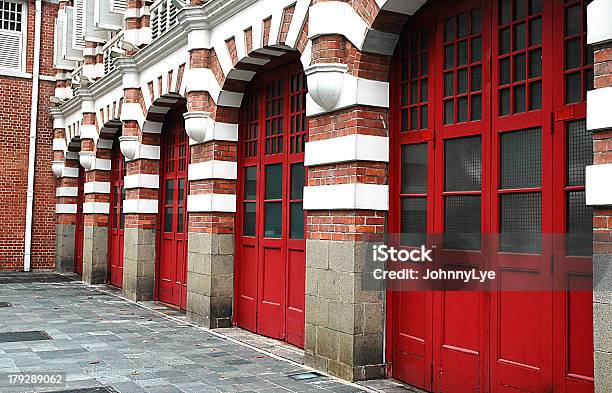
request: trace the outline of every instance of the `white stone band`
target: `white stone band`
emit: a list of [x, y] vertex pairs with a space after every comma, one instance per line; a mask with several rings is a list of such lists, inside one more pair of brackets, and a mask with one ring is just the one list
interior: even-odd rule
[[110, 182], [97, 182], [93, 181], [95, 182], [88, 182], [84, 183], [84, 194], [110, 194]]
[[236, 195], [230, 194], [197, 194], [195, 195], [189, 195], [187, 203], [187, 211], [192, 213], [199, 212], [221, 212], [236, 213]]
[[612, 112], [610, 109], [610, 104], [612, 101], [612, 87], [607, 87], [605, 88], [600, 88], [588, 91], [587, 94], [587, 119], [586, 121], [588, 130], [597, 130], [609, 128], [612, 128]]
[[586, 167], [586, 204], [590, 206], [612, 206], [612, 180], [612, 162], [611, 164], [591, 165]]
[[159, 200], [135, 199], [125, 200], [123, 203], [123, 214], [157, 214], [158, 212]]
[[56, 188], [56, 196], [59, 197], [74, 197], [78, 196], [78, 188], [76, 187], [60, 187]]
[[192, 164], [189, 165], [188, 174], [188, 181], [211, 179], [224, 179], [233, 180], [237, 179], [237, 163], [229, 161], [212, 160], [204, 162]]
[[305, 152], [305, 166], [312, 166], [346, 162], [359, 161], [389, 162], [389, 138], [385, 137], [355, 134], [306, 143]]
[[159, 175], [153, 174], [135, 174], [133, 175], [126, 175], [124, 178], [124, 188], [127, 189], [145, 188], [150, 189], [159, 189]]
[[83, 204], [83, 213], [86, 214], [109, 214], [110, 204], [105, 202], [86, 202], [84, 203]]
[[75, 204], [56, 204], [56, 208], [55, 210], [56, 214], [76, 214], [77, 210], [77, 205]]
[[389, 208], [388, 200], [389, 194], [389, 189], [387, 185], [364, 184], [360, 183], [355, 183], [351, 184], [346, 184], [304, 187], [303, 204], [305, 210], [370, 210], [387, 211]]

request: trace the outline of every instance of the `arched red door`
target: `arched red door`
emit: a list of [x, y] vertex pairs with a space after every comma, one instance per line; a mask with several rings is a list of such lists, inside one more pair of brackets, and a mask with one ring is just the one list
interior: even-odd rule
[[111, 207], [109, 225], [108, 268], [108, 283], [121, 289], [123, 277], [124, 243], [124, 232], [125, 216], [122, 211], [123, 203], [125, 199], [124, 178], [126, 169], [125, 160], [120, 150], [118, 138], [114, 140], [112, 155], [111, 180], [111, 194], [110, 203]]
[[299, 63], [293, 63], [258, 75], [251, 83], [241, 111], [240, 142], [239, 150], [241, 167], [238, 180], [239, 190], [236, 254], [236, 317], [236, 323], [243, 328], [302, 347], [304, 338], [305, 267], [304, 212], [302, 206], [302, 196], [305, 179], [304, 150], [308, 130], [305, 109], [306, 84], [304, 74]]
[[[586, 46], [586, 1], [476, 0], [459, 2], [445, 1], [428, 4], [409, 20], [402, 35], [393, 61], [391, 108], [390, 232], [424, 234], [401, 238], [407, 247], [425, 243], [425, 233], [444, 234], [436, 250], [436, 262], [450, 268], [495, 270], [498, 278], [490, 291], [397, 291], [389, 294], [391, 316], [388, 348], [394, 377], [431, 392], [593, 392], [593, 335], [591, 279], [592, 210], [585, 205], [584, 172], [592, 157], [592, 137], [586, 128], [585, 113], [586, 90], [592, 87], [592, 55]], [[506, 291], [509, 283], [520, 286], [521, 290]]]
[[83, 211], [84, 195], [85, 169], [79, 166], [79, 173], [77, 181], [77, 186], [78, 190], [77, 195], [77, 207], [75, 228], [74, 269], [75, 273], [82, 274], [83, 268], [83, 253], [84, 231], [84, 215]]
[[167, 115], [162, 131], [161, 154], [160, 203], [159, 207], [158, 266], [157, 287], [159, 300], [186, 309], [187, 282], [187, 207], [188, 183], [187, 179], [189, 159], [189, 148], [188, 137], [185, 131], [183, 114], [186, 110], [184, 105], [171, 110]]

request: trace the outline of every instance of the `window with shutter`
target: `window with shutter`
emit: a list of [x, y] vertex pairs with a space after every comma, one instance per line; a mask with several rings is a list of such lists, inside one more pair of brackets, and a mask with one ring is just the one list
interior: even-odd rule
[[0, 69], [8, 69], [14, 71], [24, 71], [25, 65], [24, 57], [25, 51], [25, 34], [27, 30], [26, 25], [26, 9], [23, 3], [11, 1], [0, 1]]

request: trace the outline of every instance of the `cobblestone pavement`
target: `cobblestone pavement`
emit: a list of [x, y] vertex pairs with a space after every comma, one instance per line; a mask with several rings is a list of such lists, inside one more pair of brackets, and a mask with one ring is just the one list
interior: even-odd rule
[[[163, 315], [77, 281], [68, 281], [65, 277], [52, 274], [1, 273], [0, 278], [0, 302], [10, 302], [10, 307], [0, 307], [0, 393], [73, 391], [78, 392], [140, 392], [161, 393], [184, 392], [188, 393], [223, 392], [348, 392], [368, 391], [355, 385], [346, 384], [334, 378], [323, 376], [307, 381], [297, 381], [289, 377], [310, 370], [298, 364], [276, 358]], [[66, 372], [66, 384], [58, 387], [31, 387], [10, 385], [8, 374], [53, 373]], [[50, 338], [36, 341], [19, 341], [19, 337], [1, 333], [43, 330]]]

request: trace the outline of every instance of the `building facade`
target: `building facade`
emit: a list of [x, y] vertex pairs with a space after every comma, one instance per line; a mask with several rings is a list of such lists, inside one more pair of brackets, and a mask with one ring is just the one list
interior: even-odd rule
[[[55, 269], [77, 272], [89, 283], [111, 283], [132, 300], [157, 300], [183, 308], [192, 322], [211, 328], [237, 326], [305, 348], [305, 364], [349, 380], [392, 377], [431, 392], [612, 392], [612, 210], [612, 116], [609, 107], [612, 97], [612, 3], [606, 0], [496, 0], [474, 1], [374, 0], [330, 1], [290, 0], [156, 0], [75, 0], [43, 5], [43, 54], [53, 37], [53, 59], [43, 57], [41, 71], [55, 70], [55, 85], [39, 107], [39, 136], [52, 124], [53, 141], [35, 157], [48, 169], [37, 173], [34, 197], [34, 249], [53, 250], [35, 237], [53, 232], [42, 224], [55, 212]], [[368, 241], [394, 233], [403, 233], [401, 244], [407, 247], [427, 242], [426, 234], [445, 234], [445, 246], [435, 255], [448, 265], [485, 267], [493, 259], [501, 282], [520, 282], [526, 286], [514, 291], [386, 291], [362, 285]], [[42, 202], [55, 193], [54, 210]], [[52, 266], [41, 254], [37, 267]], [[53, 191], [47, 163], [57, 179]], [[549, 286], [535, 290], [528, 285], [537, 282]], [[55, 104], [44, 115], [49, 95]], [[9, 260], [2, 268], [22, 266]]]

